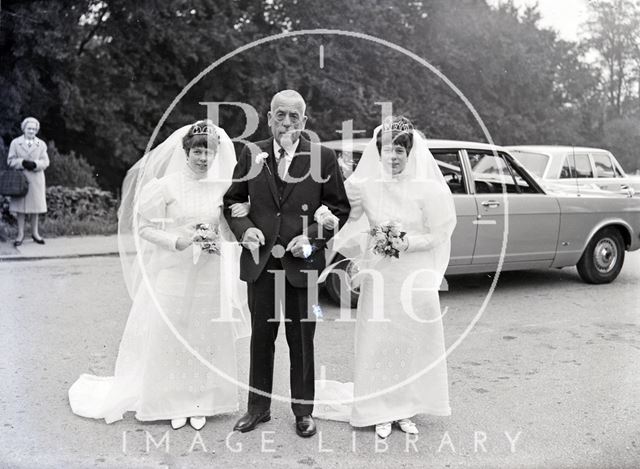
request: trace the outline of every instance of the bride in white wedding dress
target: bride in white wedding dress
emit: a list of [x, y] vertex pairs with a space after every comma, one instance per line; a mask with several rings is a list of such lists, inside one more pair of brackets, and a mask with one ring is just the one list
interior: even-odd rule
[[[237, 338], [248, 335], [248, 323], [237, 271], [238, 246], [233, 243], [221, 210], [223, 196], [230, 184], [235, 160], [233, 145], [226, 133], [207, 120], [180, 129], [147, 155], [130, 170], [123, 186], [123, 200], [119, 211], [121, 254], [126, 280], [133, 302], [118, 353], [114, 376], [104, 377], [83, 374], [69, 389], [69, 398], [73, 412], [84, 417], [105, 419], [107, 423], [121, 419], [126, 411], [134, 411], [138, 421], [171, 420], [173, 429], [183, 427], [188, 419], [195, 429], [204, 427], [206, 416], [238, 411], [235, 344]], [[203, 224], [215, 246], [205, 245], [193, 236]], [[128, 256], [132, 240], [135, 244], [136, 256]], [[133, 237], [125, 235], [130, 228]]]
[[418, 429], [410, 419], [417, 414], [450, 415], [445, 347], [438, 291], [449, 260], [450, 239], [457, 220], [452, 195], [424, 139], [405, 117], [394, 117], [377, 128], [355, 171], [344, 184], [352, 207], [350, 221], [336, 236], [336, 249], [348, 246], [348, 234], [360, 217], [366, 216], [370, 229], [394, 221], [406, 234], [398, 246], [398, 258], [374, 253], [372, 249], [372, 235], [368, 237], [367, 250], [355, 260], [362, 270], [355, 336], [354, 383], [320, 380], [316, 385], [316, 417], [350, 422], [355, 427], [376, 426], [376, 433], [383, 438], [389, 435], [395, 421], [404, 432], [417, 433]]

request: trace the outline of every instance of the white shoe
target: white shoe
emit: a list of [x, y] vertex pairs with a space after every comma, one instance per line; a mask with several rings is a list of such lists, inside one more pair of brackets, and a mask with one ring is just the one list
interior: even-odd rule
[[419, 432], [414, 422], [413, 422], [409, 419], [402, 419], [397, 421], [397, 423], [402, 431], [409, 434], [418, 434]]
[[187, 421], [187, 419], [185, 418], [177, 418], [171, 420], [171, 427], [175, 430], [181, 428], [186, 425]]
[[375, 427], [376, 434], [381, 438], [383, 439], [387, 438], [390, 434], [392, 430], [392, 426], [391, 422], [386, 422], [388, 423], [377, 424]]
[[196, 430], [200, 430], [205, 426], [206, 422], [206, 417], [202, 416], [203, 417], [190, 417], [189, 422], [192, 427]]

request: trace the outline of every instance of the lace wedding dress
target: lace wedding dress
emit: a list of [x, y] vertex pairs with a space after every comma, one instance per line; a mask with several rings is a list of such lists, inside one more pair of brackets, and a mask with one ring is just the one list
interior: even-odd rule
[[355, 173], [344, 183], [352, 209], [350, 217], [351, 223], [365, 215], [371, 227], [391, 221], [399, 222], [406, 234], [409, 247], [396, 258], [380, 257], [368, 249], [356, 260], [362, 269], [371, 269], [372, 275], [363, 273], [358, 306], [354, 345], [355, 353], [353, 384], [329, 380], [316, 383], [316, 417], [350, 422], [352, 426], [361, 427], [413, 417], [417, 414], [450, 415], [445, 346], [438, 289], [448, 262], [451, 236], [456, 220], [452, 197], [424, 140], [416, 133], [406, 169], [400, 175], [392, 177], [380, 171], [374, 136], [359, 165], [364, 165], [360, 174]]
[[223, 189], [219, 183], [195, 174], [185, 163], [182, 168], [159, 179], [153, 179], [141, 188], [136, 206], [139, 218], [138, 232], [143, 244], [139, 259], [145, 258], [145, 279], [138, 281], [132, 294], [133, 302], [118, 353], [114, 376], [103, 377], [84, 374], [70, 387], [69, 396], [72, 412], [84, 417], [105, 419], [108, 423], [121, 419], [126, 411], [134, 411], [138, 421], [160, 420], [194, 416], [206, 416], [238, 410], [235, 343], [239, 335], [236, 323], [227, 320], [228, 308], [234, 302], [237, 274], [237, 258], [233, 251], [240, 248], [230, 242], [223, 242], [222, 256], [196, 251], [191, 247], [179, 252], [175, 247], [179, 234], [190, 238], [195, 223], [208, 223], [218, 227], [224, 236], [228, 228], [221, 212]]

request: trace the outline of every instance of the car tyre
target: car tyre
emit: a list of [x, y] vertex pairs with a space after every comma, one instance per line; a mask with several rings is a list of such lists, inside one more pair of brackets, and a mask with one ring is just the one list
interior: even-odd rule
[[580, 276], [585, 282], [593, 284], [599, 284], [610, 283], [617, 277], [621, 270], [624, 262], [625, 254], [625, 248], [624, 241], [620, 232], [616, 229], [612, 227], [607, 227], [597, 232], [588, 243], [580, 259], [577, 264], [577, 269]]

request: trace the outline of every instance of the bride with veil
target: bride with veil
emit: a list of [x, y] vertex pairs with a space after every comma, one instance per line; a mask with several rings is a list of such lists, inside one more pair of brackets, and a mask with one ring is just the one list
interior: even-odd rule
[[[350, 422], [355, 427], [374, 426], [378, 435], [385, 439], [390, 433], [394, 422], [406, 433], [418, 433], [417, 425], [409, 419], [418, 414], [450, 415], [445, 346], [438, 290], [449, 261], [451, 235], [456, 223], [456, 214], [452, 195], [424, 139], [405, 117], [391, 117], [376, 129], [355, 171], [344, 183], [352, 209], [349, 221], [336, 236], [334, 248], [346, 254], [353, 252], [353, 245], [366, 246], [363, 253], [352, 260], [359, 266], [360, 288], [355, 337], [354, 383], [320, 380], [316, 385], [316, 417]], [[366, 235], [357, 228], [362, 217], [367, 218], [369, 230]]]
[[103, 419], [108, 423], [121, 419], [126, 411], [134, 411], [138, 421], [170, 420], [173, 428], [184, 426], [188, 420], [195, 429], [201, 429], [209, 415], [238, 411], [235, 341], [249, 335], [246, 303], [237, 273], [239, 250], [221, 213], [222, 198], [230, 184], [236, 159], [232, 142], [223, 130], [208, 121], [200, 121], [179, 129], [132, 167], [125, 178], [119, 216], [119, 244], [126, 285], [133, 301], [119, 349], [113, 376], [105, 377], [83, 374], [69, 389], [69, 399], [73, 412], [84, 417]]

